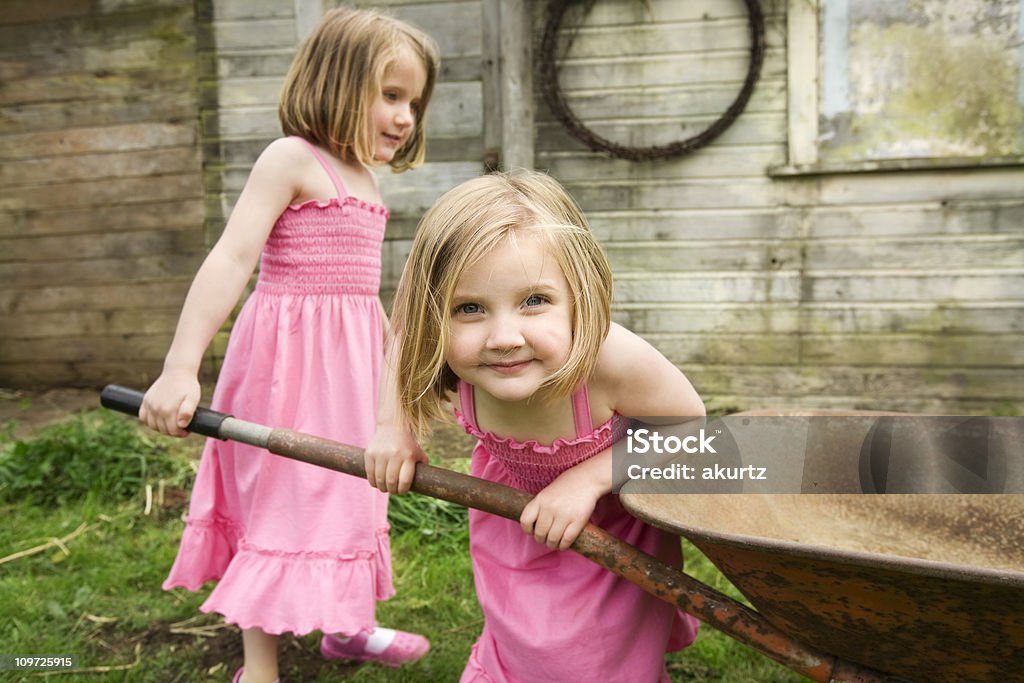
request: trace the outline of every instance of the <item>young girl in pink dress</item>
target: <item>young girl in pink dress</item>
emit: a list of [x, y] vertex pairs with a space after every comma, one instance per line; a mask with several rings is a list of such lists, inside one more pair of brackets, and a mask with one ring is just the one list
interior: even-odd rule
[[[181, 436], [201, 397], [197, 373], [205, 349], [238, 300], [259, 258], [259, 281], [235, 321], [211, 407], [256, 422], [293, 429], [364, 447], [374, 434], [386, 320], [379, 299], [382, 242], [388, 215], [369, 166], [387, 164], [399, 172], [422, 164], [425, 147], [423, 120], [439, 68], [436, 47], [426, 35], [406, 24], [374, 12], [340, 9], [327, 12], [298, 52], [285, 82], [279, 112], [285, 137], [272, 142], [258, 158], [223, 233], [194, 278], [161, 374], [145, 395], [139, 418], [155, 430]], [[392, 666], [420, 658], [430, 646], [422, 636], [375, 627], [375, 602], [393, 595], [386, 497], [356, 478], [272, 455], [258, 448], [210, 439], [203, 453], [179, 554], [163, 587], [197, 590], [208, 580], [220, 581], [200, 609], [218, 612], [242, 629], [245, 661], [233, 680], [251, 683], [277, 679], [277, 636], [324, 631], [320, 650], [325, 657], [377, 662]]]
[[[622, 539], [678, 567], [682, 562], [679, 540], [628, 515], [614, 494], [610, 446], [626, 432], [627, 416], [702, 416], [704, 405], [685, 375], [646, 342], [610, 321], [611, 271], [581, 212], [561, 186], [545, 175], [529, 172], [511, 175], [490, 175], [470, 181], [445, 194], [422, 219], [398, 291], [392, 319], [397, 348], [393, 387], [384, 387], [399, 396], [400, 420], [420, 433], [452, 403], [457, 420], [479, 440], [473, 452], [472, 474], [535, 493], [517, 523], [476, 511], [470, 512], [470, 543], [477, 593], [486, 621], [461, 680], [495, 682], [588, 681], [646, 683], [668, 680], [663, 654], [690, 644], [696, 636], [697, 621], [581, 556], [566, 550], [589, 520]], [[404, 492], [418, 456], [409, 449], [367, 449], [368, 479], [382, 490]]]

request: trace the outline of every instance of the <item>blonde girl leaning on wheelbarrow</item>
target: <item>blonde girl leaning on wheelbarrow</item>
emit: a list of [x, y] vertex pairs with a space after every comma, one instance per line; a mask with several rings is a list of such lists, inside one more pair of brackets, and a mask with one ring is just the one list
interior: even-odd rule
[[[470, 538], [476, 588], [486, 622], [462, 676], [462, 681], [532, 682], [577, 680], [640, 683], [668, 680], [663, 654], [690, 645], [696, 636], [697, 621], [575, 553], [565, 552], [589, 519], [616, 536], [677, 567], [682, 563], [678, 538], [647, 525], [627, 514], [612, 491], [611, 444], [624, 435], [629, 416], [703, 416], [705, 406], [683, 373], [645, 341], [610, 321], [611, 271], [576, 204], [558, 183], [541, 173], [493, 174], [469, 181], [443, 195], [422, 219], [400, 284], [393, 313], [395, 387], [383, 387], [399, 395], [402, 420], [421, 434], [452, 405], [456, 419], [478, 440], [473, 453], [472, 474], [536, 494], [517, 522], [470, 510]], [[366, 452], [368, 480], [382, 491], [407, 491], [418, 454], [399, 445], [375, 443]]]
[[[257, 262], [261, 261], [258, 283], [236, 320], [211, 405], [214, 409], [364, 447], [373, 435], [386, 320], [379, 299], [382, 241], [388, 215], [370, 167], [387, 164], [399, 172], [421, 164], [424, 154], [423, 118], [437, 77], [438, 57], [433, 41], [414, 27], [375, 12], [338, 9], [327, 12], [297, 54], [284, 85], [279, 111], [285, 137], [272, 142], [259, 156], [222, 235], [195, 276], [161, 375], [146, 393], [139, 419], [158, 431], [181, 436], [201, 397], [197, 374], [206, 347], [236, 303]], [[219, 613], [243, 630], [244, 663], [233, 680], [253, 683], [278, 678], [277, 636], [323, 631], [322, 656], [397, 665], [420, 658], [430, 646], [422, 636], [376, 627], [375, 602], [393, 595], [387, 523], [387, 497], [356, 478], [274, 456], [258, 448], [210, 439], [204, 451], [178, 556], [163, 587], [196, 590], [211, 579], [219, 582], [200, 610]]]

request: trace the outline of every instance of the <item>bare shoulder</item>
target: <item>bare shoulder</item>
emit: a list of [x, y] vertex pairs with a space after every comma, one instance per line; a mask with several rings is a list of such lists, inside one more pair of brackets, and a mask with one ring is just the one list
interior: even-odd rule
[[681, 370], [645, 339], [623, 327], [613, 323], [599, 356], [592, 383], [601, 397], [615, 411], [625, 415], [684, 415], [703, 414], [703, 404], [689, 381]]
[[284, 195], [290, 200], [298, 196], [312, 169], [311, 164], [316, 162], [300, 139], [287, 137], [276, 139], [265, 147], [255, 162], [250, 173], [248, 183], [264, 193], [272, 190], [275, 196]]
[[302, 166], [312, 160], [312, 156], [302, 140], [292, 137], [283, 137], [274, 140], [266, 146], [257, 159], [254, 167], [267, 166], [281, 168], [286, 168], [296, 165]]
[[635, 333], [616, 323], [612, 323], [609, 332], [599, 353], [594, 379], [599, 382], [617, 383], [637, 372], [638, 366], [654, 361], [659, 364], [668, 362], [652, 345]]

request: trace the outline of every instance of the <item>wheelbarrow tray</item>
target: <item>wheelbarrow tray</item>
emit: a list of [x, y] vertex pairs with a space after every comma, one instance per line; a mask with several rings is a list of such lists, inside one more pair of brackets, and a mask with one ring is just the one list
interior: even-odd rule
[[891, 495], [749, 495], [626, 493], [621, 498], [628, 511], [653, 525], [687, 538], [701, 550], [771, 624], [821, 651], [913, 681], [1022, 681], [1024, 672], [1024, 495]]

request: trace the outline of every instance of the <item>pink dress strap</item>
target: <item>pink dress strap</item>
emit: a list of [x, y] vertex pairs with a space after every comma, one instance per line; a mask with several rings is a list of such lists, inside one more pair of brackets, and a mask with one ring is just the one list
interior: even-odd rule
[[300, 140], [306, 145], [328, 174], [335, 188], [338, 198], [341, 199], [348, 195], [343, 182], [332, 165], [327, 160], [316, 146], [307, 140], [298, 136], [291, 136], [296, 139]]
[[592, 420], [589, 402], [589, 395], [586, 384], [582, 383], [579, 388], [572, 395], [572, 404], [576, 433], [577, 437], [580, 438], [588, 435], [594, 430]]
[[459, 379], [458, 388], [462, 414], [466, 422], [474, 429], [479, 429], [476, 419], [475, 412], [474, 396], [473, 385], [467, 383]]

